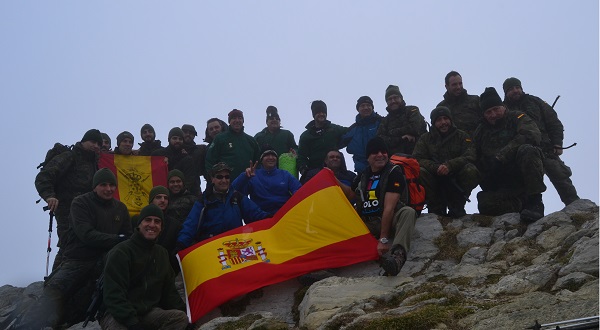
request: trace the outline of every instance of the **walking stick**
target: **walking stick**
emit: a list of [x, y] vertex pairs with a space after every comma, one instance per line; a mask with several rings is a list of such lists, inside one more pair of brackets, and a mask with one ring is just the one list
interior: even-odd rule
[[[49, 211], [49, 219], [48, 240], [47, 250], [46, 269], [46, 274], [44, 278], [45, 281], [48, 277], [49, 265], [49, 259], [52, 248], [51, 247], [52, 226], [53, 222], [54, 215], [53, 211]], [[49, 210], [48, 205], [43, 208], [44, 211]]]

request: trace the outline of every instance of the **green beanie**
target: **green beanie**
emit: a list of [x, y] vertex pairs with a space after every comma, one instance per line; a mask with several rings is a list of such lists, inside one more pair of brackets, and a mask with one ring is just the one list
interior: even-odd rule
[[176, 169], [169, 171], [167, 181], [168, 181], [173, 177], [178, 177], [183, 181], [185, 178], [183, 172], [177, 169]]
[[399, 95], [403, 100], [403, 97], [400, 91], [398, 86], [394, 85], [390, 85], [386, 88], [385, 94], [385, 98], [386, 102], [389, 96], [390, 97], [392, 95]]
[[93, 179], [93, 188], [94, 188], [98, 185], [104, 183], [108, 183], [116, 185], [117, 181], [115, 175], [107, 168], [103, 168], [101, 169], [100, 169], [94, 174]]
[[139, 225], [142, 221], [144, 219], [149, 216], [154, 216], [158, 217], [162, 220], [164, 220], [164, 216], [162, 211], [158, 206], [153, 204], [149, 204], [143, 208], [142, 209], [139, 215], [137, 223]]
[[168, 137], [169, 141], [171, 137], [174, 136], [178, 136], [182, 138], [183, 140], [184, 134], [182, 129], [178, 127], [173, 127], [169, 132]]
[[124, 131], [119, 134], [118, 135], [116, 139], [117, 141], [117, 148], [125, 138], [130, 138], [133, 144], [134, 140], [134, 137], [131, 132], [126, 131]]
[[152, 188], [149, 194], [149, 203], [152, 203], [153, 199], [159, 194], [163, 194], [169, 196], [169, 190], [165, 187], [160, 185]]
[[452, 116], [450, 111], [448, 107], [443, 106], [439, 106], [432, 110], [432, 111], [430, 115], [431, 123], [433, 125], [435, 125], [435, 122], [439, 117], [444, 116], [448, 117], [452, 122]]
[[506, 79], [503, 84], [503, 89], [506, 94], [506, 91], [516, 86], [522, 86], [521, 81], [518, 79], [514, 77], [512, 77]]
[[99, 146], [102, 146], [103, 142], [102, 134], [99, 130], [95, 129], [89, 129], [84, 135], [81, 140], [82, 143], [86, 141], [90, 141], [97, 142]]

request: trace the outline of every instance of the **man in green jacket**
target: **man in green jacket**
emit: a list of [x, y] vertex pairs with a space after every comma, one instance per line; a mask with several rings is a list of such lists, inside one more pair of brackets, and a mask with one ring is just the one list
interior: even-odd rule
[[103, 302], [106, 308], [105, 314], [99, 321], [102, 329], [127, 329], [131, 330], [150, 329], [185, 329], [189, 323], [185, 311], [185, 306], [174, 284], [174, 273], [169, 264], [169, 257], [167, 251], [155, 242], [161, 233], [163, 222], [163, 213], [158, 206], [151, 204], [142, 209], [139, 216], [139, 222], [131, 239], [115, 246], [108, 255], [104, 271]]
[[254, 136], [261, 150], [265, 145], [269, 145], [278, 155], [291, 152], [296, 153], [298, 146], [295, 141], [293, 133], [288, 130], [282, 129], [281, 123], [281, 119], [278, 113], [278, 109], [274, 106], [268, 106], [266, 110], [266, 127]]
[[463, 81], [461, 75], [455, 71], [450, 71], [445, 77], [445, 84], [446, 92], [443, 96], [444, 100], [439, 103], [438, 106], [444, 106], [450, 109], [452, 116], [452, 122], [456, 127], [472, 136], [479, 123], [481, 120], [482, 114], [479, 105], [479, 95], [469, 95], [463, 85]]

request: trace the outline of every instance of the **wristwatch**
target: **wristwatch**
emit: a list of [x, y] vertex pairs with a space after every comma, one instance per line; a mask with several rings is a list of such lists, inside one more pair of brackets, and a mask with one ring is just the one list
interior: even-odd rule
[[387, 244], [389, 242], [388, 238], [384, 237], [383, 237], [379, 239], [379, 242], [383, 244]]

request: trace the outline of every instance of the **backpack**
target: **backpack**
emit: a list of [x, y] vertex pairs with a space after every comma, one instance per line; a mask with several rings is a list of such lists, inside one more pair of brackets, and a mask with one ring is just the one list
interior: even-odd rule
[[408, 189], [408, 199], [406, 204], [416, 210], [418, 214], [423, 210], [425, 202], [425, 189], [419, 182], [420, 170], [420, 166], [417, 160], [410, 155], [400, 153], [396, 153], [390, 157], [389, 161], [393, 164], [401, 167], [405, 178]]
[[73, 149], [73, 145], [68, 146], [57, 142], [58, 143], [55, 143], [53, 147], [47, 151], [44, 161], [40, 163], [37, 167], [37, 169], [41, 169], [46, 165], [47, 165], [49, 161], [58, 155], [63, 153], [67, 151], [71, 151]]

